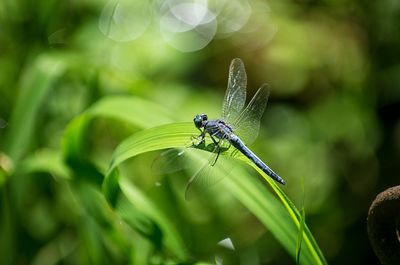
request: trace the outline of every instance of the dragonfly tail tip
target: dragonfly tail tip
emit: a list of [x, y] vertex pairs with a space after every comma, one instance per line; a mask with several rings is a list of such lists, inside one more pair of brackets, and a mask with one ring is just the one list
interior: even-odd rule
[[279, 177], [280, 178], [275, 179], [278, 180], [276, 181], [283, 185], [286, 185], [286, 183], [283, 179]]

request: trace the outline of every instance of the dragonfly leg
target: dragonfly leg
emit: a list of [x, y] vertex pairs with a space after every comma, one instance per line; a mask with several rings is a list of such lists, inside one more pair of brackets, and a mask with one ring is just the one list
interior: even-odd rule
[[221, 150], [221, 149], [219, 145], [221, 140], [218, 141], [218, 143], [212, 135], [210, 135], [211, 138], [215, 145], [215, 150], [217, 151], [217, 155], [214, 161], [211, 165], [212, 166], [214, 166], [216, 163], [219, 157]]
[[[192, 135], [191, 139], [194, 147], [198, 147], [205, 142], [205, 131], [200, 129], [198, 129], [202, 132], [201, 133], [200, 135], [196, 137]], [[193, 141], [198, 141], [196, 142]]]

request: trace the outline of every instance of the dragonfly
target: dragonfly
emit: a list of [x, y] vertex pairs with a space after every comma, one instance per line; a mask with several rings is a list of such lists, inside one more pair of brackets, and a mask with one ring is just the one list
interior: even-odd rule
[[[208, 180], [214, 176], [209, 176], [212, 169], [220, 158], [220, 154], [226, 151], [233, 146], [236, 149], [233, 153], [237, 151], [241, 153], [271, 178], [281, 184], [285, 185], [285, 181], [269, 167], [254, 153], [247, 146], [255, 141], [258, 135], [260, 125], [260, 121], [266, 107], [269, 95], [269, 90], [267, 85], [263, 84], [257, 91], [245, 108], [246, 97], [247, 77], [244, 65], [241, 59], [235, 57], [230, 64], [227, 89], [225, 95], [222, 107], [221, 118], [209, 120], [207, 114], [204, 113], [195, 115], [193, 120], [195, 127], [201, 132], [198, 136], [193, 138], [189, 147], [193, 147], [199, 149], [205, 149], [213, 153], [208, 160], [198, 171], [193, 174], [186, 187], [185, 197], [187, 198], [188, 192], [195, 183], [207, 182], [208, 183], [216, 180]], [[165, 164], [174, 164], [176, 160], [184, 155], [186, 151], [181, 151], [173, 149], [162, 154], [169, 159]], [[205, 142], [209, 138], [213, 141], [208, 146]], [[188, 164], [180, 162], [178, 164]]]
[[[209, 120], [207, 114], [197, 114], [194, 118], [194, 124], [201, 134], [196, 138], [198, 141], [196, 145], [204, 144], [207, 135], [210, 137], [214, 145], [215, 158], [211, 160], [211, 166], [215, 165], [222, 150], [226, 150], [232, 146], [240, 152], [265, 173], [280, 184], [285, 185], [285, 181], [269, 167], [255, 154], [246, 145], [251, 144], [257, 138], [260, 126], [260, 120], [265, 110], [269, 95], [269, 90], [267, 85], [263, 84], [258, 90], [245, 108], [246, 97], [247, 77], [244, 65], [241, 59], [236, 58], [231, 61], [229, 71], [228, 84], [222, 107], [222, 113], [221, 118], [217, 119]], [[228, 143], [227, 147], [222, 147], [224, 142]], [[194, 181], [196, 176], [194, 176], [191, 181]]]

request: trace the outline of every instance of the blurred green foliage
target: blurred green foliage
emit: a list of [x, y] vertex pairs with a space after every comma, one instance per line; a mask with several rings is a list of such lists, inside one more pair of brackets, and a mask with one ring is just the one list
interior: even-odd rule
[[[229, 178], [198, 199], [188, 202], [182, 197], [189, 176], [182, 173], [165, 176], [154, 174], [150, 167], [158, 152], [143, 152], [120, 165], [118, 176], [110, 174], [107, 183], [102, 182], [118, 146], [135, 133], [170, 122], [190, 122], [196, 113], [207, 112], [210, 117], [218, 117], [226, 85], [228, 66], [232, 58], [241, 57], [245, 63], [248, 76], [248, 90], [251, 95], [264, 82], [270, 83], [271, 95], [257, 142], [250, 147], [288, 182], [283, 190], [299, 208], [305, 208], [307, 224], [329, 264], [358, 264], [377, 263], [367, 239], [365, 222], [370, 201], [384, 188], [398, 184], [400, 151], [400, 5], [397, 1], [295, 1], [197, 1], [198, 12], [205, 12], [198, 5], [208, 2], [211, 12], [203, 16], [207, 19], [187, 35], [178, 35], [183, 23], [171, 23], [172, 15], [181, 10], [173, 6], [196, 1], [25, 1], [2, 0], [0, 7], [0, 264], [185, 264], [203, 261], [212, 264], [222, 260], [227, 264], [294, 264], [297, 233], [290, 232], [277, 237], [276, 227], [268, 225], [267, 209], [256, 208], [266, 205], [255, 199], [277, 202], [254, 171], [240, 167], [249, 180]], [[226, 238], [232, 239], [235, 250], [222, 247], [216, 243]], [[244, 187], [237, 183], [252, 185], [254, 192], [241, 194]], [[285, 211], [287, 218], [276, 222], [283, 226], [291, 219]], [[300, 264], [309, 264], [311, 260], [304, 256]], [[110, 185], [105, 193], [100, 186]]]

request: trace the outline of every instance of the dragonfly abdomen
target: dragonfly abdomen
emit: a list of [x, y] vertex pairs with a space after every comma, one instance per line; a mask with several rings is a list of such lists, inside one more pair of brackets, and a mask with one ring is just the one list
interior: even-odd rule
[[231, 135], [230, 141], [232, 145], [253, 162], [258, 167], [265, 173], [273, 179], [278, 182], [284, 185], [285, 185], [285, 181], [271, 169], [246, 146], [245, 145], [240, 139], [240, 138], [235, 135]]

